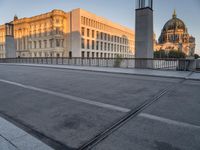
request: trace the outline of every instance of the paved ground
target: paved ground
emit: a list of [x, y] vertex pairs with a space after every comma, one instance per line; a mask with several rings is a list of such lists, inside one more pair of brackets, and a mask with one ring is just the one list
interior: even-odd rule
[[148, 150], [200, 150], [200, 95], [199, 91], [200, 87], [200, 81], [196, 80], [183, 80], [193, 75], [187, 72], [183, 72], [184, 76], [179, 78], [163, 78], [138, 75], [95, 72], [42, 67], [36, 67], [9, 65], [0, 65], [0, 116], [6, 119], [55, 149], [78, 149], [78, 148], [125, 115], [131, 110], [135, 108], [147, 100], [157, 95], [164, 89], [170, 87], [170, 90], [155, 103], [146, 109], [136, 117], [131, 119], [112, 134], [92, 148], [94, 149], [103, 150]]
[[3, 150], [22, 150], [20, 149], [27, 150], [35, 150], [33, 149], [42, 150], [54, 150], [48, 146], [40, 141], [21, 129], [17, 127], [11, 123], [0, 117], [0, 149]]

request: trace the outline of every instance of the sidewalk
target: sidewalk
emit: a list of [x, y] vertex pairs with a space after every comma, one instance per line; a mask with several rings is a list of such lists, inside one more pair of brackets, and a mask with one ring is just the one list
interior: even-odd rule
[[35, 138], [21, 129], [17, 127], [11, 123], [0, 117], [0, 150], [54, 150], [48, 146]]
[[66, 65], [59, 65], [41, 64], [22, 64], [10, 63], [6, 65], [10, 65], [26, 66], [39, 67], [53, 68], [62, 69], [78, 70], [89, 71], [99, 72], [112, 73], [117, 73], [121, 74], [138, 75], [148, 76], [159, 77], [176, 78], [185, 79], [196, 80], [200, 80], [200, 73], [196, 72], [182, 71], [174, 71], [166, 70], [168, 71], [162, 70], [142, 69], [138, 69], [122, 68], [116, 68], [98, 67], [78, 66]]

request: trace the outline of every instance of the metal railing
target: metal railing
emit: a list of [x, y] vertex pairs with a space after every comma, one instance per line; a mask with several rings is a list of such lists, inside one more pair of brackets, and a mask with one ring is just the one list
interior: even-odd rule
[[[102, 67], [109, 67], [128, 68], [136, 68], [151, 69], [170, 70], [177, 70], [184, 71], [189, 70], [191, 64], [191, 60], [185, 59], [156, 59], [128, 58], [79, 58], [51, 57], [47, 57], [43, 58], [39, 57], [37, 57], [32, 58], [6, 58], [0, 59], [0, 63], [16, 63], [35, 64], [45, 64], [64, 65], [87, 66]], [[200, 67], [200, 62], [199, 65]]]

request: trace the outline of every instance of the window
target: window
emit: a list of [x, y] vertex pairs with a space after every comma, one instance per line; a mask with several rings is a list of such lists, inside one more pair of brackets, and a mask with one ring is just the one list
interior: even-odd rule
[[92, 40], [92, 48], [94, 51], [95, 44], [94, 40]]
[[88, 18], [86, 18], [86, 24], [88, 27], [89, 23]]
[[72, 51], [69, 51], [69, 58], [72, 58]]
[[56, 39], [56, 47], [60, 47], [60, 40], [58, 39]]
[[110, 51], [110, 43], [108, 43], [108, 51]]
[[[29, 44], [29, 48], [32, 49], [32, 42], [30, 40]], [[2, 45], [2, 49], [3, 51], [3, 47]]]
[[83, 37], [82, 39], [82, 40], [81, 44], [82, 42], [81, 46], [82, 44], [82, 49], [85, 49], [85, 41]]
[[87, 29], [87, 37], [90, 37], [90, 31], [91, 30]]
[[81, 56], [83, 59], [85, 56], [85, 52], [83, 50]]
[[91, 57], [90, 56], [90, 52], [87, 52], [87, 58]]
[[47, 40], [44, 40], [44, 48], [47, 48]]
[[99, 50], [99, 41], [96, 41], [96, 50]]
[[60, 28], [58, 27], [56, 27], [56, 34], [60, 34]]
[[101, 42], [100, 49], [103, 50], [103, 42]]
[[92, 58], [96, 57], [94, 56], [95, 54], [93, 51], [92, 54]]
[[96, 56], [97, 59], [99, 57], [99, 53], [97, 51]]
[[61, 42], [61, 47], [64, 47], [64, 39], [63, 39], [59, 42]]
[[107, 48], [107, 43], [104, 43], [104, 49], [106, 52]]
[[53, 39], [51, 39], [49, 40], [50, 44], [50, 48], [54, 47], [53, 46]]
[[104, 33], [104, 40], [107, 40], [107, 35], [108, 34]]
[[37, 47], [37, 43], [38, 42], [34, 41], [34, 46], [35, 50]]
[[84, 24], [84, 18], [85, 17], [81, 16], [81, 23]]
[[87, 40], [87, 49], [90, 49], [90, 40]]
[[92, 30], [92, 38], [94, 38], [94, 34], [95, 34], [94, 30]]
[[39, 48], [42, 48], [42, 45], [40, 40], [39, 43]]
[[96, 39], [99, 39], [99, 32], [97, 30], [96, 35]]
[[85, 36], [85, 28], [83, 26], [81, 32], [82, 36]]
[[103, 57], [103, 53], [101, 53], [100, 55], [101, 59]]
[[103, 33], [102, 32], [100, 33], [101, 39], [102, 41], [103, 39]]

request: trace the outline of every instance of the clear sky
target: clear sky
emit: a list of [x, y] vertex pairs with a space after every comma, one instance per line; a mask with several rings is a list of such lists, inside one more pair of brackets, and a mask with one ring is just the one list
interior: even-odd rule
[[[75, 8], [82, 8], [87, 10], [100, 16], [104, 17], [117, 23], [119, 23], [133, 29], [135, 28], [135, 0], [0, 0], [0, 25], [13, 19], [14, 15], [17, 14], [19, 18], [24, 17], [28, 17], [36, 15], [50, 11], [54, 9], [61, 9], [65, 11], [68, 11]], [[162, 28], [167, 20], [171, 18], [174, 9], [176, 9], [178, 17], [183, 20], [188, 28], [189, 33], [193, 35], [196, 39], [197, 46], [196, 47], [196, 52], [200, 54], [200, 0], [154, 0], [154, 15], [155, 13], [154, 22], [154, 28], [157, 38], [159, 37]]]

